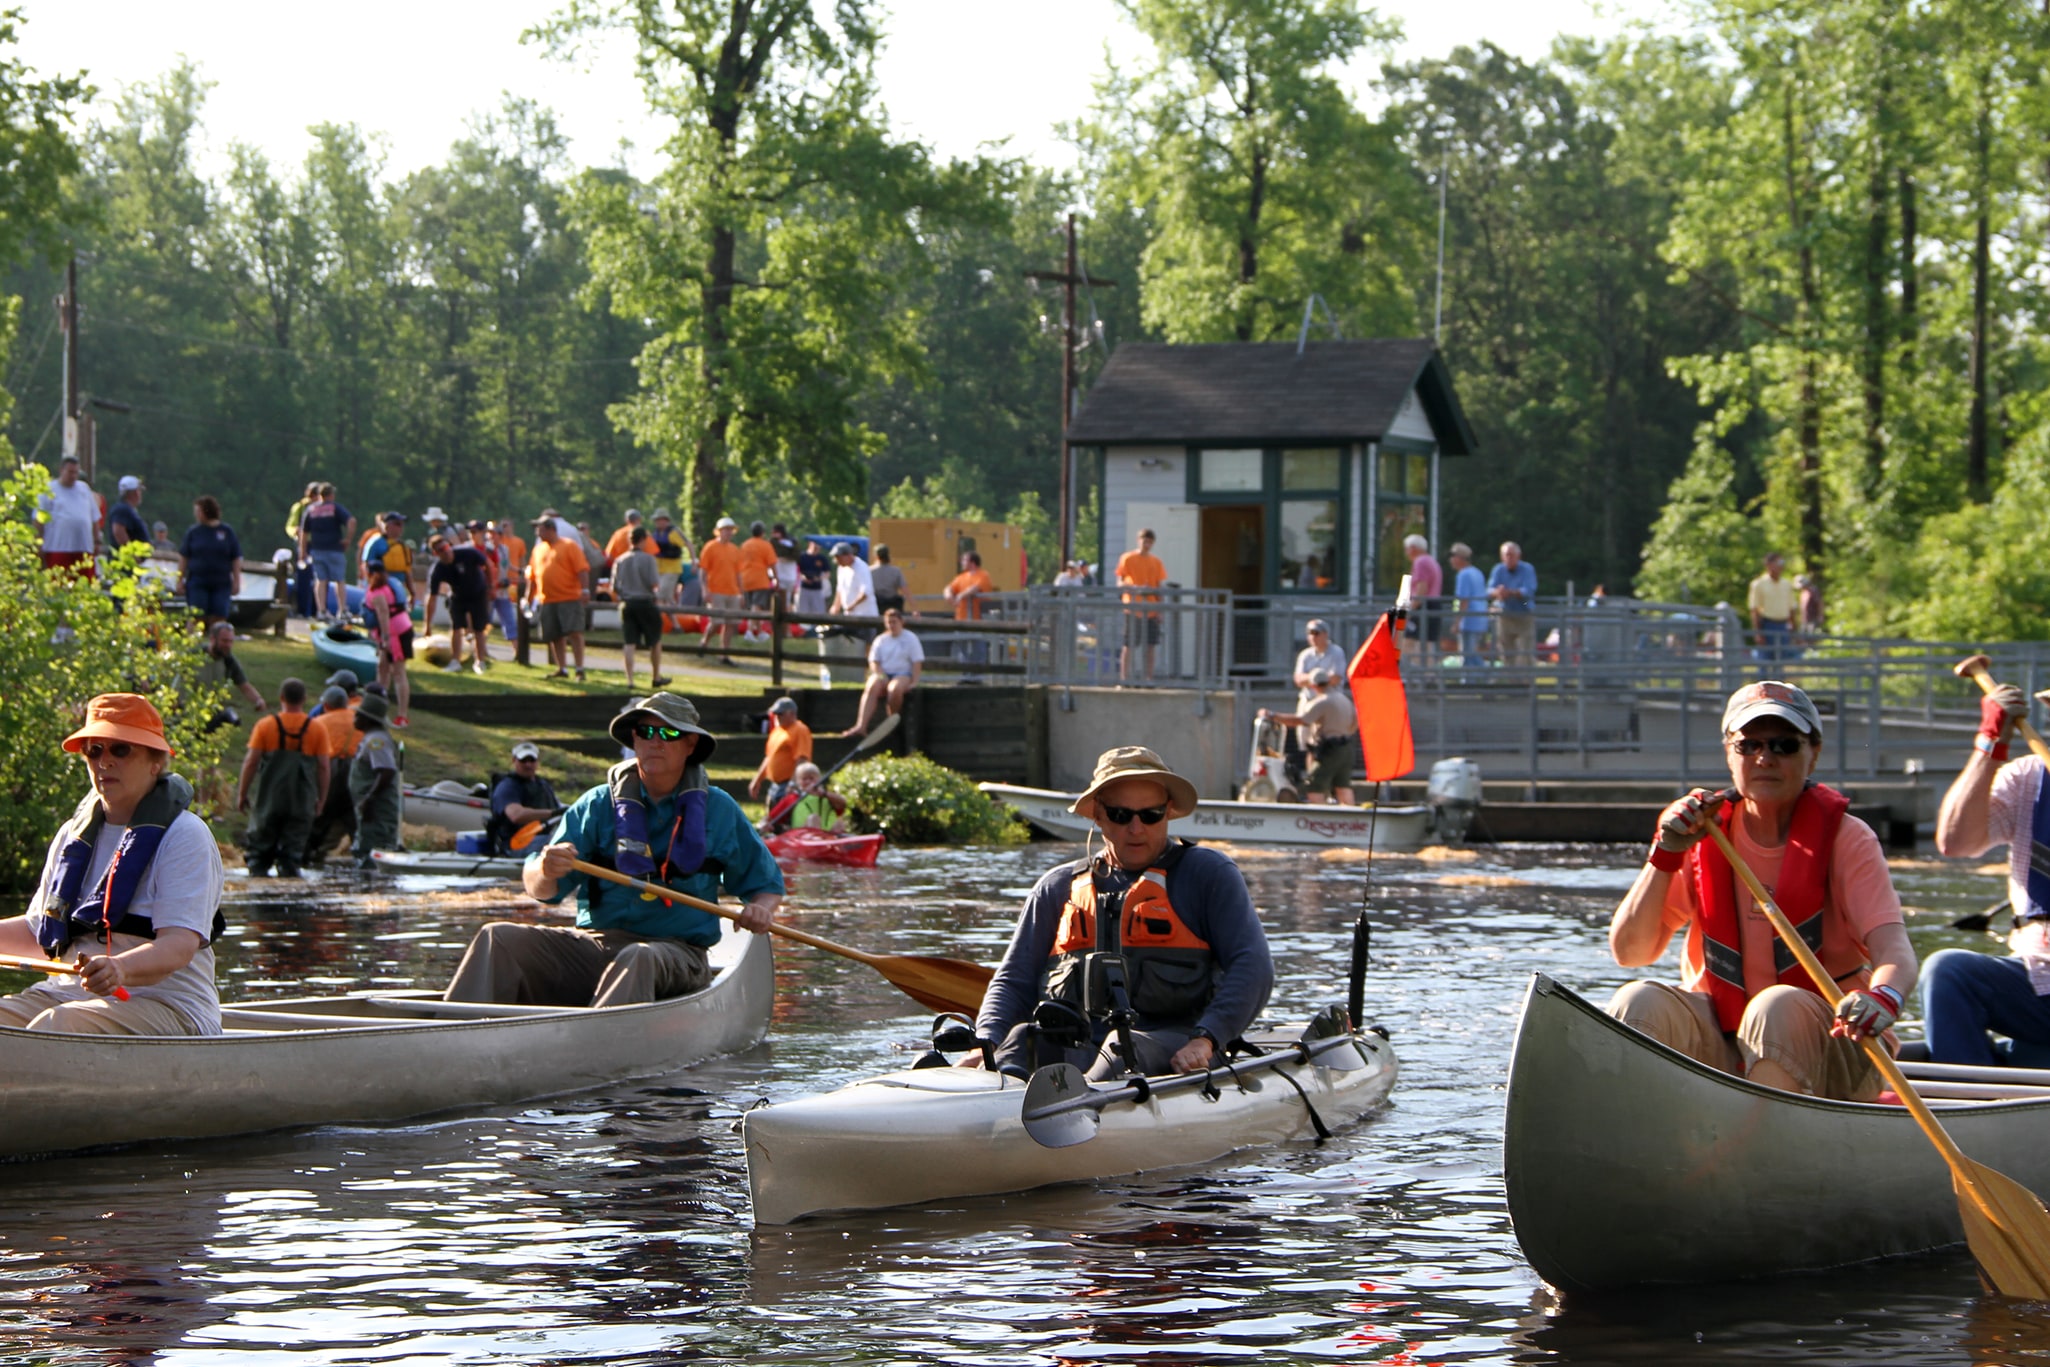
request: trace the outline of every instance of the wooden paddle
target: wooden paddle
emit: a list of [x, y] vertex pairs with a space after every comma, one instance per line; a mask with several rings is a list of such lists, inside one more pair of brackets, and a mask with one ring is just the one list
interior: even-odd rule
[[[82, 970], [78, 965], [55, 960], [0, 954], [0, 967], [10, 968], [56, 975], [79, 975]], [[131, 996], [124, 987], [117, 987], [112, 995], [118, 1000], [126, 1002]]]
[[[2000, 1295], [2037, 1300], [2050, 1299], [2050, 1212], [2035, 1194], [2008, 1177], [1966, 1157], [1901, 1070], [1880, 1039], [1871, 1035], [1860, 1041], [1876, 1067], [1950, 1168], [1967, 1242], [1986, 1282]], [[1731, 843], [1718, 820], [1710, 820], [1708, 831], [1785, 943], [1833, 1008], [1843, 995], [1832, 977]]]
[[[1991, 695], [1999, 686], [1987, 670], [1991, 659], [1982, 653], [1961, 661], [1952, 668], [1957, 677], [1969, 677], [1975, 680], [1985, 694]], [[2025, 717], [2016, 719], [2016, 725], [2034, 754], [2047, 765], [2050, 765], [2050, 746]]]
[[[898, 728], [902, 720], [901, 713], [890, 713], [872, 727], [849, 752], [821, 773], [816, 791], [822, 790], [827, 779], [841, 767], [858, 755], [874, 747]], [[773, 809], [767, 812], [760, 826], [765, 831], [798, 803], [804, 795], [794, 789], [782, 797]]]
[[[893, 985], [930, 1010], [974, 1015], [978, 1011], [993, 970], [967, 961], [934, 956], [874, 954], [837, 943], [781, 923], [771, 925], [772, 933], [873, 967]], [[646, 882], [582, 860], [572, 860], [572, 867], [587, 875], [629, 887], [671, 903], [682, 903], [735, 922], [741, 918], [734, 911], [661, 885]]]

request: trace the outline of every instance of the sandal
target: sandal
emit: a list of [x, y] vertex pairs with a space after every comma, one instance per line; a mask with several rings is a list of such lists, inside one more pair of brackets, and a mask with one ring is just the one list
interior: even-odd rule
[[578, 668], [575, 672], [575, 680], [579, 682], [586, 682], [586, 671], [582, 668]]
[[545, 676], [547, 679], [567, 679], [569, 676], [567, 670], [558, 669]]

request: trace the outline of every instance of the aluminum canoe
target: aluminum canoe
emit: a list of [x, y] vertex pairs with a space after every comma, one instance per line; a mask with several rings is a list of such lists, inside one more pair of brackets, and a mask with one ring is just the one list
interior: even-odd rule
[[[1374, 851], [1399, 853], [1421, 849], [1432, 837], [1432, 812], [1424, 805], [1382, 806], [1376, 814], [1365, 807], [1203, 800], [1194, 812], [1169, 823], [1172, 836], [1216, 843], [1367, 849], [1370, 835]], [[1077, 794], [998, 783], [981, 783], [980, 790], [1018, 811], [1030, 825], [1054, 839], [1080, 841], [1095, 830], [1094, 824], [1068, 810]]]
[[435, 1113], [523, 1102], [638, 1077], [656, 1076], [754, 1046], [766, 1035], [775, 993], [769, 939], [730, 928], [713, 954], [716, 976], [700, 993], [659, 1002], [601, 1009], [448, 1004], [425, 992], [295, 998], [224, 1007], [225, 1034], [214, 1038], [100, 1037], [0, 1029], [0, 1158], [14, 1159], [136, 1142], [199, 1139], [319, 1124], [392, 1122]]
[[490, 800], [475, 795], [467, 784], [445, 779], [429, 786], [406, 785], [403, 790], [405, 819], [410, 822], [461, 833], [483, 830], [490, 816]]
[[[1773, 1090], [1701, 1065], [1625, 1026], [1548, 976], [1536, 975], [1527, 994], [1510, 1066], [1504, 1134], [1505, 1186], [1515, 1233], [1530, 1265], [1551, 1285], [1569, 1293], [1608, 1292], [1641, 1285], [1709, 1282], [1824, 1269], [1963, 1243], [1949, 1171], [1908, 1114], [1897, 1105], [1830, 1101]], [[2050, 1190], [2050, 1089], [1991, 1088], [1919, 1082], [1964, 1153], [2038, 1192]], [[1936, 1098], [1997, 1090], [2034, 1091], [2035, 1098], [1949, 1103]], [[1907, 1065], [1925, 1078], [1991, 1072]]]
[[[785, 1224], [815, 1213], [883, 1208], [1091, 1180], [1211, 1161], [1235, 1150], [1312, 1137], [1315, 1129], [1296, 1090], [1273, 1074], [1248, 1074], [1242, 1087], [1219, 1075], [1219, 1095], [1211, 1101], [1194, 1088], [1106, 1105], [1095, 1137], [1067, 1147], [1044, 1148], [1028, 1135], [1022, 1122], [1026, 1083], [982, 1070], [937, 1067], [888, 1073], [835, 1091], [748, 1111], [742, 1125], [754, 1216], [759, 1225]], [[1334, 1131], [1382, 1103], [1395, 1083], [1398, 1069], [1394, 1049], [1385, 1039], [1369, 1032], [1312, 1064], [1284, 1065]], [[1285, 1048], [1295, 1036], [1261, 1037], [1261, 1047]], [[1364, 1065], [1347, 1069], [1320, 1065], [1343, 1055]]]
[[[524, 858], [465, 854], [442, 851], [393, 851], [373, 850], [372, 856], [376, 869], [382, 872], [400, 874], [421, 874], [461, 878], [516, 879], [520, 877]], [[411, 812], [411, 798], [406, 809]]]

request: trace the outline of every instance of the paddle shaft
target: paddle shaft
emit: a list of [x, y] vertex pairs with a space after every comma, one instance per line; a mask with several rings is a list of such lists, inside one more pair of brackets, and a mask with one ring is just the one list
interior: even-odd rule
[[[896, 730], [901, 722], [901, 713], [891, 713], [878, 723], [846, 754], [821, 773], [817, 791], [823, 789], [828, 778], [840, 768], [857, 756], [872, 748]], [[796, 805], [804, 795], [793, 790], [778, 801], [777, 805], [765, 815], [762, 825], [767, 828]]]
[[[717, 904], [676, 890], [629, 876], [583, 860], [572, 860], [572, 867], [582, 873], [640, 891], [671, 903], [680, 903], [735, 922], [740, 920], [740, 914]], [[885, 957], [836, 943], [781, 923], [773, 923], [770, 928], [771, 933], [874, 966]]]
[[[2026, 718], [2015, 719], [2017, 727], [2033, 753], [2046, 764], [2050, 766], [2050, 745]], [[1977, 683], [1985, 694], [1990, 695], [2000, 686], [1992, 677], [1985, 664], [1976, 659], [1965, 663], [1966, 670]]]
[[[0, 967], [12, 968], [55, 975], [80, 975], [82, 971], [78, 965], [54, 960], [0, 954]], [[125, 987], [117, 987], [112, 995], [118, 1000], [125, 1001], [131, 999]]]
[[[1708, 831], [1781, 938], [1833, 1008], [1845, 994], [1748, 865], [1737, 852], [1717, 820], [1710, 819]], [[1978, 1200], [1972, 1169], [1975, 1165], [1959, 1149], [1877, 1036], [1867, 1036], [1858, 1041], [1900, 1100], [1944, 1158], [1955, 1179]]]

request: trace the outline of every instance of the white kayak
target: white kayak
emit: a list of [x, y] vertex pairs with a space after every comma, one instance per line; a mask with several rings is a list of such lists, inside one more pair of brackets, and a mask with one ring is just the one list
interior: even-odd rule
[[378, 871], [397, 874], [420, 874], [464, 878], [519, 878], [524, 862], [522, 858], [479, 855], [434, 851], [392, 851], [374, 850], [371, 855]]
[[457, 833], [483, 830], [490, 815], [490, 804], [487, 798], [476, 795], [469, 786], [453, 780], [442, 780], [428, 787], [406, 786], [403, 791], [405, 821], [431, 826]]
[[[1432, 809], [1423, 805], [1382, 806], [1376, 811], [1364, 806], [1202, 800], [1194, 812], [1170, 822], [1170, 834], [1192, 840], [1253, 845], [1262, 844], [1365, 849], [1383, 852], [1408, 852], [1422, 848], [1433, 837]], [[1054, 839], [1080, 841], [1096, 830], [1094, 823], [1068, 810], [1077, 794], [998, 783], [979, 783], [981, 791], [1013, 808], [1032, 826]]]
[[[1256, 1034], [1252, 1041], [1269, 1054], [1234, 1060], [1238, 1081], [1222, 1067], [1200, 1074], [1148, 1080], [1143, 1100], [1131, 1082], [1084, 1082], [1080, 1071], [1060, 1065], [1041, 1069], [1030, 1084], [981, 1069], [934, 1067], [889, 1073], [827, 1093], [748, 1111], [741, 1122], [756, 1224], [782, 1224], [823, 1212], [875, 1209], [1111, 1177], [1214, 1160], [1235, 1150], [1312, 1136], [1320, 1122], [1330, 1130], [1354, 1121], [1384, 1100], [1397, 1079], [1397, 1056], [1385, 1038], [1371, 1032], [1305, 1041], [1306, 1063], [1293, 1036]], [[1214, 1096], [1202, 1089], [1206, 1075], [1215, 1086]]]

